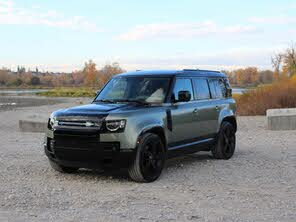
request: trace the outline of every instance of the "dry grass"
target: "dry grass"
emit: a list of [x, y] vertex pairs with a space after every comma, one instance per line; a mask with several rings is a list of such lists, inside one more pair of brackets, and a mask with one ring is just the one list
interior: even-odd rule
[[96, 90], [91, 88], [72, 87], [65, 87], [63, 88], [55, 88], [48, 91], [44, 92], [37, 93], [37, 95], [43, 96], [56, 97], [95, 97], [96, 93]]
[[238, 96], [234, 94], [234, 97], [237, 103], [238, 113], [240, 115], [244, 115], [248, 116], [253, 115], [265, 115], [267, 109], [276, 108], [289, 108], [296, 107], [296, 75], [292, 79], [282, 80], [273, 84], [256, 88]]

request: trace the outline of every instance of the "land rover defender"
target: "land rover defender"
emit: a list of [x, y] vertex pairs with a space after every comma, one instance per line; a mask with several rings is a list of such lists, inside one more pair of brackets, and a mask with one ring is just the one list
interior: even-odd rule
[[107, 170], [126, 169], [131, 179], [140, 182], [152, 182], [160, 176], [166, 159], [180, 155], [194, 153], [198, 151], [211, 151], [214, 158], [221, 159], [230, 159], [235, 151], [237, 125], [236, 120], [236, 106], [227, 76], [220, 71], [196, 70], [164, 71], [137, 71], [124, 73], [116, 75], [101, 89], [91, 104], [55, 111], [50, 116], [44, 144], [45, 152], [52, 167], [58, 171], [68, 173], [74, 172], [81, 168], [102, 169]]

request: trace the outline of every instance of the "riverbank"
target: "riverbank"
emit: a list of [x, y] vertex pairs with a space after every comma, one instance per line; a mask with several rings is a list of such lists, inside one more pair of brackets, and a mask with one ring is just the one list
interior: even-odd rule
[[70, 103], [69, 105], [77, 105], [82, 104], [86, 102], [90, 102], [91, 100], [92, 99], [84, 98], [64, 98], [60, 97], [58, 98], [50, 97], [46, 97], [31, 95], [0, 95], [0, 111], [6, 111], [10, 110], [15, 111], [23, 108], [26, 107], [53, 106], [57, 104]]
[[95, 97], [96, 93], [98, 89], [93, 88], [77, 87], [65, 87], [61, 88], [56, 88], [42, 92], [38, 92], [35, 94], [41, 96], [54, 97]]

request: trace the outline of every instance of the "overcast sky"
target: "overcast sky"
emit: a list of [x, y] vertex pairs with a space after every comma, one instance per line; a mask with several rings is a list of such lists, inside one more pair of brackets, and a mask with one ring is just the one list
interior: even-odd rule
[[139, 69], [164, 69], [199, 68], [226, 69], [247, 66], [257, 66], [261, 68], [270, 68], [270, 58], [272, 54], [288, 46], [292, 41], [296, 42], [296, 0], [256, 0], [241, 1], [233, 0], [224, 1], [172, 0], [151, 0], [147, 1], [131, 0], [120, 1], [110, 0], [63, 0], [0, 0], [0, 66], [15, 69], [18, 64], [32, 69], [38, 66], [40, 70], [59, 71], [70, 71], [82, 68], [85, 61], [92, 58], [99, 66], [116, 61], [124, 68], [128, 70]]

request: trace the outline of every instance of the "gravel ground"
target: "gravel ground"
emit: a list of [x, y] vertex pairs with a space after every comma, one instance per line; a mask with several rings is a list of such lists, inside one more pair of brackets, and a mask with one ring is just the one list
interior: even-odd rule
[[236, 152], [231, 160], [215, 160], [207, 153], [199, 153], [168, 161], [161, 177], [156, 182], [148, 184], [142, 184], [131, 182], [128, 178], [106, 175], [93, 171], [82, 170], [75, 174], [69, 175], [63, 175], [51, 169], [42, 149], [43, 134], [35, 133], [19, 133], [17, 122], [24, 116], [34, 113], [49, 113], [56, 109], [87, 101], [80, 99], [64, 99], [50, 105], [27, 107], [30, 103], [23, 106], [0, 110], [0, 221], [291, 221], [296, 222], [296, 131], [266, 131], [264, 117], [240, 117], [237, 138], [238, 143]]

